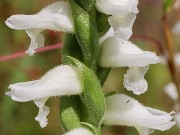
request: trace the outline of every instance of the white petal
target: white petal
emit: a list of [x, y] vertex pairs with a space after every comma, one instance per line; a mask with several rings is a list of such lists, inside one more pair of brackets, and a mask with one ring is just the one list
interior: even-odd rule
[[93, 135], [92, 132], [91, 133], [88, 129], [82, 128], [77, 128], [75, 129], [74, 129], [69, 132], [68, 132], [65, 134], [63, 135]]
[[123, 67], [127, 66], [130, 67], [139, 66], [144, 67], [150, 64], [155, 64], [159, 62], [159, 58], [155, 53], [147, 51], [143, 51], [140, 49], [135, 45], [128, 41], [120, 39], [116, 37], [112, 37], [104, 41], [101, 45], [100, 60], [99, 62], [100, 66], [105, 67]]
[[178, 99], [178, 95], [176, 85], [174, 83], [170, 83], [164, 88], [166, 89], [164, 89], [168, 96], [169, 96], [175, 101], [179, 100]]
[[80, 94], [82, 91], [82, 87], [80, 79], [80, 76], [78, 71], [77, 68], [70, 66], [65, 65], [61, 65], [51, 70], [42, 77], [41, 79], [33, 81], [18, 83], [10, 85], [9, 87], [11, 90], [10, 92], [6, 93], [7, 95], [11, 96], [12, 99], [17, 101], [24, 102], [37, 99], [46, 98], [52, 96], [71, 95]]
[[132, 33], [132, 27], [134, 22], [136, 18], [136, 14], [132, 13], [130, 13], [124, 16], [112, 16], [108, 18], [108, 21], [111, 26], [115, 32], [115, 35], [119, 37], [120, 38], [127, 40], [131, 37]]
[[57, 2], [52, 4], [48, 6], [42, 10], [37, 14], [33, 15], [14, 15], [9, 18], [5, 21], [6, 25], [13, 29], [22, 30], [26, 30], [26, 31], [28, 35], [31, 39], [31, 43], [29, 48], [27, 52], [29, 55], [33, 55], [36, 49], [44, 46], [44, 38], [41, 33], [44, 29], [48, 29], [56, 31], [71, 32], [71, 33], [74, 31], [72, 18], [70, 6], [69, 6], [68, 2], [66, 2], [60, 1], [62, 2]]
[[99, 44], [100, 44], [107, 39], [114, 36], [114, 31], [112, 27], [111, 27], [106, 34], [101, 37], [100, 36]]
[[57, 31], [72, 32], [73, 32], [73, 28], [71, 11], [68, 3], [66, 2], [64, 2], [60, 1], [62, 2], [57, 2], [50, 5], [46, 7], [37, 14], [33, 15], [24, 15], [18, 14], [20, 15], [14, 15], [7, 19], [5, 23], [6, 23], [6, 25], [13, 29], [22, 30], [38, 28], [41, 29], [49, 29]]
[[105, 113], [104, 118], [104, 124], [111, 125], [121, 125], [132, 126], [138, 129], [141, 127], [141, 128], [153, 129], [157, 129], [162, 131], [167, 130], [172, 127], [175, 123], [176, 122], [172, 121], [173, 116], [170, 115], [173, 113], [168, 113], [154, 109], [146, 107], [141, 104], [136, 100], [132, 98], [122, 94], [119, 94], [108, 97], [106, 100], [107, 110]]
[[124, 83], [123, 83], [125, 88], [130, 91], [133, 91], [134, 94], [138, 95], [142, 94], [146, 92], [148, 88], [148, 86], [147, 82], [144, 78], [145, 73], [148, 71], [149, 67], [150, 66], [145, 66], [147, 67], [131, 67], [124, 76]]
[[26, 32], [31, 39], [31, 42], [29, 48], [26, 52], [28, 54], [30, 55], [28, 56], [31, 56], [36, 52], [35, 49], [39, 48], [44, 46], [44, 38], [42, 34], [39, 34], [43, 31], [39, 29], [29, 29], [31, 30], [26, 30]]
[[39, 109], [38, 115], [35, 117], [35, 120], [39, 122], [41, 127], [43, 128], [44, 127], [48, 124], [48, 119], [46, 118], [49, 113], [49, 106], [48, 108], [45, 104], [48, 99], [49, 98], [42, 98], [44, 99], [40, 99], [34, 100], [35, 103]]
[[111, 15], [117, 15], [119, 16], [124, 15], [130, 12], [134, 13], [138, 13], [139, 12], [137, 7], [138, 3], [138, 0], [97, 0], [96, 3], [96, 7], [100, 12]]

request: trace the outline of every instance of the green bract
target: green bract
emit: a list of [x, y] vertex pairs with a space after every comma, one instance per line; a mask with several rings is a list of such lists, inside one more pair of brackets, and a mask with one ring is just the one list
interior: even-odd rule
[[72, 0], [69, 1], [72, 10], [75, 33], [77, 40], [81, 48], [83, 55], [83, 63], [95, 72], [96, 72], [98, 56], [99, 46], [99, 40], [97, 28], [95, 23], [92, 18], [91, 18], [87, 12], [86, 12], [78, 5]]
[[71, 57], [67, 57], [69, 58], [74, 62], [77, 67], [81, 72], [83, 77], [83, 86], [84, 86], [82, 95], [81, 96], [82, 100], [85, 105], [87, 109], [88, 117], [87, 115], [86, 121], [92, 124], [97, 127], [99, 127], [100, 126], [102, 122], [102, 118], [104, 114], [106, 109], [105, 98], [105, 97], [101, 88], [101, 86], [98, 79], [94, 73], [87, 67], [82, 63], [76, 59]]

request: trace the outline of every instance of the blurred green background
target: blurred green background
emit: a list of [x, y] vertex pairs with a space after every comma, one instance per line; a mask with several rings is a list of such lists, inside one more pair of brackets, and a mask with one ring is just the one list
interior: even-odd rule
[[[33, 57], [25, 56], [21, 58], [0, 62], [0, 135], [50, 135], [48, 134], [57, 135], [62, 135], [62, 129], [59, 118], [59, 97], [49, 99], [47, 105], [50, 106], [50, 113], [48, 116], [48, 124], [46, 128], [41, 128], [34, 118], [38, 112], [36, 105], [32, 102], [21, 103], [13, 101], [10, 97], [4, 95], [8, 88], [9, 84], [26, 81], [34, 80], [40, 77], [50, 69], [61, 63], [61, 56], [60, 49], [55, 50], [33, 55]], [[6, 55], [21, 51], [25, 51], [29, 46], [30, 40], [25, 31], [21, 31], [13, 30], [7, 27], [4, 22], [9, 16], [16, 14], [35, 14], [45, 6], [57, 1], [51, 0], [4, 0], [0, 0], [0, 56]], [[162, 110], [169, 112], [173, 110], [173, 102], [163, 91], [164, 86], [170, 81], [170, 77], [168, 69], [166, 65], [156, 64], [158, 65], [151, 65], [149, 70], [145, 77], [147, 79], [149, 86], [149, 90], [144, 94], [140, 96], [136, 96], [124, 89], [122, 84], [123, 74], [126, 73], [126, 69], [112, 69], [117, 71], [113, 82], [109, 85], [104, 87], [105, 91], [114, 90], [125, 93], [136, 98], [142, 103], [147, 106]], [[139, 6], [140, 11], [135, 22], [133, 29], [135, 35], [140, 34], [156, 38], [163, 43], [163, 36], [161, 23], [162, 9], [162, 4], [163, 0], [141, 0]], [[103, 129], [105, 135], [112, 135], [111, 131], [114, 132], [113, 135], [138, 135], [137, 131], [133, 128], [120, 127], [116, 127], [115, 130], [109, 127]], [[44, 31], [43, 33], [45, 37], [45, 44], [50, 45], [56, 43], [62, 42], [63, 38], [63, 34], [58, 32]], [[136, 40], [132, 38], [132, 41], [145, 50], [149, 50], [158, 52], [157, 46], [150, 42], [146, 42], [141, 40]], [[169, 23], [172, 27], [179, 18], [180, 20], [180, 11], [178, 9], [173, 13], [169, 14]], [[176, 126], [165, 132], [155, 131], [153, 135], [176, 135], [178, 134]], [[176, 43], [176, 50], [179, 51], [178, 43]]]

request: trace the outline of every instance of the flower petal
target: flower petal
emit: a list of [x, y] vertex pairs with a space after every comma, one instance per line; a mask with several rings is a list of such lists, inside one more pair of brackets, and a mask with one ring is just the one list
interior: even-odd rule
[[27, 52], [29, 55], [33, 55], [36, 49], [44, 46], [44, 38], [41, 33], [44, 29], [48, 29], [56, 31], [71, 32], [71, 33], [74, 32], [73, 24], [72, 19], [71, 10], [69, 4], [66, 2], [60, 1], [62, 2], [57, 2], [52, 4], [48, 6], [42, 10], [37, 14], [33, 15], [14, 15], [9, 18], [5, 21], [6, 25], [13, 29], [22, 30], [26, 30], [26, 31], [28, 35], [31, 39], [31, 43], [29, 48]]
[[28, 56], [31, 56], [36, 52], [35, 49], [39, 48], [44, 46], [44, 38], [42, 34], [39, 34], [43, 31], [39, 29], [29, 29], [31, 30], [26, 30], [26, 32], [31, 39], [30, 47], [29, 48], [26, 52], [28, 54], [30, 55]]
[[79, 75], [80, 74], [77, 68], [70, 66], [65, 65], [61, 65], [51, 70], [47, 73], [40, 79], [38, 80], [20, 83], [13, 84], [8, 87], [11, 89], [11, 92], [5, 93], [10, 96], [11, 96], [12, 99], [17, 101], [24, 102], [37, 99], [46, 98], [51, 96], [70, 95], [80, 94], [82, 91], [82, 87]]
[[93, 135], [92, 132], [91, 133], [88, 129], [82, 128], [78, 128], [74, 129], [70, 131], [63, 135]]
[[22, 30], [32, 29], [36, 28], [43, 29], [48, 29], [58, 31], [69, 32], [73, 32], [72, 16], [69, 4], [66, 2], [64, 2], [60, 1], [62, 2], [57, 2], [50, 5], [46, 7], [37, 14], [33, 15], [24, 15], [18, 14], [20, 15], [14, 15], [9, 18], [5, 21], [6, 25], [13, 29]]
[[137, 66], [144, 67], [150, 64], [155, 64], [159, 62], [159, 58], [155, 53], [147, 51], [143, 51], [136, 46], [130, 42], [125, 40], [120, 39], [116, 37], [112, 37], [104, 41], [101, 45], [100, 60], [99, 62], [100, 66], [105, 67], [126, 67], [124, 66], [132, 67]]
[[35, 117], [35, 120], [39, 122], [41, 127], [43, 128], [44, 127], [49, 123], [47, 121], [49, 120], [46, 118], [49, 113], [49, 106], [48, 108], [45, 104], [48, 99], [49, 98], [42, 98], [44, 99], [40, 99], [34, 100], [34, 102], [37, 106], [39, 109], [38, 115]]
[[124, 15], [130, 12], [134, 13], [138, 13], [139, 12], [137, 7], [138, 3], [138, 0], [97, 0], [96, 3], [96, 7], [99, 11], [100, 12], [111, 15], [117, 15], [119, 16]]
[[170, 115], [173, 113], [168, 113], [154, 109], [146, 107], [141, 104], [136, 100], [132, 98], [122, 94], [118, 94], [108, 97], [106, 100], [107, 106], [107, 110], [104, 116], [104, 124], [111, 125], [120, 125], [133, 126], [138, 129], [140, 128], [157, 129], [162, 131], [167, 130], [173, 126], [174, 124], [175, 126], [175, 121], [172, 121], [173, 116]]
[[115, 32], [115, 35], [122, 39], [127, 40], [131, 37], [132, 33], [132, 27], [136, 18], [136, 14], [132, 13], [130, 13], [124, 16], [112, 16], [108, 18], [108, 21], [111, 26]]
[[150, 66], [145, 66], [147, 67], [131, 67], [124, 76], [124, 83], [123, 83], [125, 88], [130, 91], [133, 91], [134, 94], [138, 95], [142, 94], [146, 92], [148, 88], [148, 86], [147, 82], [144, 78], [145, 73], [148, 71], [149, 67]]

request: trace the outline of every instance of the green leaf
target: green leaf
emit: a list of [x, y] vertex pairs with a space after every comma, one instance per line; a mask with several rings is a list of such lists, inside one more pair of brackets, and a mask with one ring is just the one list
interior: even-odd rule
[[99, 54], [99, 38], [97, 28], [95, 23], [88, 13], [84, 11], [81, 7], [72, 0], [69, 0], [71, 8], [73, 14], [73, 18], [75, 33], [77, 40], [81, 48], [83, 55], [83, 63], [95, 72], [96, 72], [98, 56]]
[[106, 109], [105, 98], [104, 94], [99, 81], [95, 74], [87, 67], [82, 63], [76, 59], [68, 56], [68, 58], [74, 62], [79, 70], [82, 72], [83, 79], [83, 83], [84, 89], [83, 93], [81, 96], [81, 98], [83, 102], [86, 107], [87, 111], [87, 116], [85, 120], [87, 122], [95, 126], [95, 127], [99, 127], [100, 126], [102, 122], [102, 118]]
[[174, 3], [175, 0], [164, 0], [163, 7], [163, 11], [165, 12], [169, 12], [169, 11]]
[[78, 116], [81, 116], [81, 101], [79, 96], [73, 96], [67, 97], [69, 96], [65, 96], [60, 98], [60, 117], [62, 122], [63, 128], [66, 130], [64, 131], [69, 131], [75, 128], [82, 127], [80, 123], [80, 117]]

